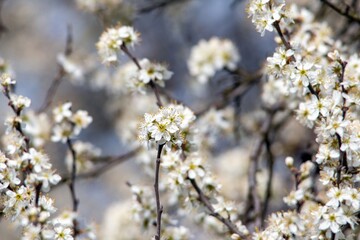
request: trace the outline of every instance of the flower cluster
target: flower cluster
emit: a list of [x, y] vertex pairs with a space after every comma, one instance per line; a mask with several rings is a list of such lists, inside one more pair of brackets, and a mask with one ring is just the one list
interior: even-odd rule
[[9, 74], [7, 73], [3, 73], [0, 77], [0, 81], [1, 85], [5, 88], [10, 86], [11, 85], [15, 85], [16, 83], [15, 79]]
[[119, 27], [110, 28], [103, 32], [97, 44], [98, 51], [101, 58], [104, 63], [112, 63], [118, 61], [118, 54], [121, 50], [121, 46], [132, 46], [139, 42], [139, 35], [132, 27], [128, 26], [121, 26]]
[[151, 82], [152, 82], [162, 87], [166, 86], [164, 81], [168, 80], [172, 77], [173, 73], [167, 69], [164, 65], [156, 63], [151, 62], [147, 59], [143, 59], [139, 61], [141, 68], [130, 76], [128, 83], [127, 81], [127, 88], [128, 88], [130, 92], [139, 92], [144, 94], [145, 92], [145, 86]]
[[81, 130], [87, 127], [92, 121], [92, 117], [88, 115], [88, 112], [83, 110], [78, 110], [77, 112], [73, 113], [71, 109], [72, 105], [71, 101], [61, 105], [53, 109], [53, 114], [54, 120], [56, 124], [53, 129], [53, 134], [51, 138], [55, 143], [60, 141], [64, 143], [69, 139], [80, 134]]
[[180, 105], [171, 105], [162, 108], [155, 114], [150, 114], [146, 113], [144, 116], [144, 121], [141, 125], [140, 128], [139, 138], [142, 142], [146, 142], [148, 144], [155, 143], [159, 145], [167, 144], [165, 145], [168, 147], [176, 146], [180, 147], [183, 143], [185, 139], [184, 130], [190, 127], [191, 123], [195, 120], [195, 117], [191, 110], [187, 108]]
[[[8, 127], [4, 140], [6, 153], [0, 152], [0, 190], [2, 209], [2, 213], [22, 228], [22, 239], [73, 239], [72, 220], [70, 225], [63, 221], [61, 217], [53, 217], [56, 210], [54, 206], [54, 200], [42, 193], [50, 191], [51, 186], [58, 184], [62, 178], [53, 169], [49, 158], [39, 147], [43, 146], [43, 140], [38, 131], [34, 130], [34, 126], [28, 116], [32, 116], [33, 114], [27, 115], [23, 113], [24, 109], [30, 105], [30, 100], [25, 97], [14, 94], [10, 86], [16, 83], [9, 75], [2, 75], [2, 79], [1, 83], [5, 97], [9, 99], [9, 104], [16, 116], [7, 119]], [[23, 122], [30, 122], [30, 124], [23, 124]], [[34, 143], [30, 137], [34, 136]], [[24, 134], [29, 133], [29, 136]]]
[[262, 37], [266, 30], [272, 32], [274, 28], [273, 24], [276, 22], [286, 18], [286, 13], [284, 9], [285, 4], [285, 0], [254, 0], [249, 3], [247, 10], [248, 14], [252, 17], [252, 21], [256, 27], [257, 31], [261, 32]]
[[[197, 192], [193, 188], [192, 181], [196, 183], [206, 197], [211, 200], [213, 214], [217, 214], [232, 221], [243, 235], [247, 235], [249, 232], [239, 219], [239, 209], [232, 203], [226, 200], [220, 194], [221, 185], [216, 180], [209, 169], [205, 167], [202, 156], [198, 152], [194, 152], [187, 155], [185, 159], [180, 151], [174, 152], [167, 152], [163, 156], [163, 163], [162, 165], [166, 172], [166, 179], [164, 180], [167, 191], [171, 192], [170, 202], [173, 204], [177, 203], [180, 208], [190, 208], [193, 206], [198, 206], [199, 210], [196, 216], [196, 222], [214, 230], [217, 234], [226, 234], [222, 226], [217, 224], [212, 221], [212, 217], [204, 213], [204, 208], [203, 203], [199, 202], [199, 197]], [[232, 234], [233, 239], [238, 239], [241, 237], [236, 234]], [[207, 208], [205, 212], [210, 211]]]
[[218, 71], [225, 68], [229, 70], [235, 70], [240, 59], [240, 56], [237, 49], [233, 43], [229, 40], [225, 39], [221, 39], [214, 37], [207, 41], [201, 40], [197, 45], [192, 48], [189, 60], [188, 61], [188, 65], [191, 75], [195, 77], [201, 83], [205, 83]]

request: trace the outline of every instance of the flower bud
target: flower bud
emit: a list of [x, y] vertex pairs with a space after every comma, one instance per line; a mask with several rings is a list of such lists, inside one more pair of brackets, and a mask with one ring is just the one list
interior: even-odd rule
[[288, 157], [285, 158], [285, 162], [286, 166], [290, 168], [291, 167], [293, 167], [294, 161], [293, 157], [288, 156]]

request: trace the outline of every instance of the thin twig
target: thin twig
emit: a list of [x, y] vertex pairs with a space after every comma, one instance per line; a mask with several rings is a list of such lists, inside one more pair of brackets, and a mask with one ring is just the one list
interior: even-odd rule
[[[38, 108], [38, 113], [46, 111], [48, 107], [52, 104], [53, 101], [57, 91], [63, 79], [66, 75], [67, 74], [65, 70], [61, 64], [58, 64], [58, 70], [57, 74], [53, 80], [46, 94], [46, 96], [43, 103], [39, 109]], [[64, 52], [65, 56], [67, 57], [71, 55], [73, 50], [72, 48], [72, 44], [73, 40], [72, 39], [72, 34], [71, 27], [69, 24], [67, 30], [67, 35], [66, 44]]]
[[[131, 53], [125, 44], [122, 44], [121, 46], [121, 50], [134, 62], [138, 69], [139, 70], [143, 69], [142, 68], [139, 62], [135, 56]], [[151, 80], [149, 83], [149, 84], [153, 91], [155, 95], [157, 102], [158, 107], [162, 107], [163, 105], [163, 104], [160, 97], [159, 91], [156, 84]]]
[[[67, 145], [71, 153], [72, 157], [72, 162], [71, 177], [69, 183], [68, 183], [71, 195], [72, 203], [72, 209], [74, 213], [77, 213], [78, 209], [79, 201], [76, 195], [75, 187], [76, 175], [77, 167], [76, 162], [77, 156], [74, 147], [70, 138], [67, 138]], [[75, 239], [78, 233], [78, 230], [77, 225], [78, 225], [76, 217], [76, 215], [73, 220], [73, 235], [74, 239]]]
[[158, 147], [156, 162], [155, 177], [154, 188], [156, 200], [157, 218], [157, 233], [155, 236], [155, 240], [160, 240], [161, 238], [161, 218], [163, 211], [163, 206], [162, 206], [160, 201], [159, 184], [159, 173], [161, 161], [161, 153], [164, 145], [162, 144], [161, 143]]
[[42, 183], [38, 184], [36, 184], [35, 189], [35, 207], [39, 207], [39, 201], [42, 185]]
[[[339, 161], [339, 165], [337, 168], [337, 184], [338, 188], [341, 182], [341, 173], [344, 168], [346, 173], [348, 170], [347, 158], [347, 154], [346, 151], [342, 151], [341, 148], [342, 143], [341, 136], [337, 133], [335, 133], [337, 140], [340, 154]], [[343, 83], [344, 79], [345, 71], [347, 64], [347, 62], [341, 60], [340, 62], [341, 66], [341, 72], [339, 76], [339, 82], [341, 85], [342, 93], [347, 95], [347, 91], [342, 83]], [[346, 108], [346, 99], [347, 98], [343, 97], [343, 100], [342, 115], [344, 121], [345, 119], [348, 108], [347, 106]]]
[[[266, 133], [265, 143], [267, 155], [268, 163], [268, 178], [263, 205], [262, 211], [261, 222], [261, 227], [263, 227], [265, 220], [271, 196], [272, 196], [272, 187], [274, 168], [274, 155], [271, 149], [270, 132], [270, 131]], [[285, 126], [286, 122], [290, 119], [291, 115], [292, 117], [291, 113], [287, 113], [281, 120], [277, 122], [272, 124], [271, 129], [273, 133], [274, 133], [278, 132], [281, 127]]]
[[[161, 238], [161, 218], [163, 211], [163, 206], [162, 206], [160, 201], [159, 184], [159, 175], [161, 160], [161, 153], [164, 145], [160, 144], [158, 147], [158, 150], [156, 162], [155, 177], [154, 188], [156, 201], [157, 217], [157, 232], [155, 236], [155, 240], [160, 240]], [[124, 43], [121, 46], [122, 51], [133, 61], [139, 70], [143, 69], [142, 68], [138, 61], [136, 57], [134, 57]], [[163, 107], [163, 104], [160, 97], [159, 91], [156, 85], [153, 81], [150, 81], [149, 84], [155, 95], [157, 101], [157, 105], [159, 108]]]
[[[280, 27], [279, 21], [275, 21], [273, 24], [273, 25], [275, 28], [278, 34], [281, 39], [282, 42], [285, 46], [286, 50], [292, 49], [292, 47], [289, 41], [287, 41]], [[293, 56], [290, 57], [291, 61], [295, 61], [295, 57]]]
[[229, 230], [232, 234], [236, 234], [243, 238], [244, 234], [240, 232], [238, 228], [236, 226], [229, 218], [225, 218], [215, 211], [214, 207], [213, 207], [208, 198], [202, 191], [198, 185], [195, 179], [189, 179], [189, 180], [191, 184], [194, 188], [198, 195], [198, 200], [206, 207], [209, 212], [209, 214], [217, 219], [225, 225]]
[[149, 82], [151, 88], [152, 88], [154, 93], [156, 97], [158, 107], [160, 107], [160, 109], [163, 105], [162, 101], [161, 100], [158, 88], [156, 84], [152, 81]]
[[269, 133], [268, 131], [265, 138], [265, 145], [267, 154], [268, 166], [268, 177], [267, 184], [266, 188], [264, 201], [262, 210], [261, 221], [261, 226], [263, 226], [267, 212], [269, 204], [270, 199], [272, 194], [273, 171], [274, 171], [274, 156], [271, 149], [271, 143]]

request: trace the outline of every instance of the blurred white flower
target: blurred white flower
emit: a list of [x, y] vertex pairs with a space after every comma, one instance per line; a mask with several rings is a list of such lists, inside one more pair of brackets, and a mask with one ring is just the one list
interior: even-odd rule
[[188, 62], [188, 66], [191, 75], [197, 78], [200, 83], [206, 83], [213, 75], [214, 77], [215, 72], [224, 68], [228, 68], [230, 70], [235, 70], [238, 63], [240, 59], [240, 56], [236, 47], [230, 40], [213, 37], [209, 41], [202, 40], [195, 46], [192, 48], [190, 56]]

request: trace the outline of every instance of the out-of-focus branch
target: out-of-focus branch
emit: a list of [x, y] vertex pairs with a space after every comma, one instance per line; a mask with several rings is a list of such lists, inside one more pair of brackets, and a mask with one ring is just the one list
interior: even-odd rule
[[355, 13], [352, 13], [351, 12], [351, 7], [347, 5], [343, 9], [337, 6], [331, 2], [327, 0], [319, 0], [323, 3], [335, 11], [339, 14], [345, 17], [351, 21], [355, 22], [359, 24], [360, 24], [360, 16], [356, 14], [356, 11], [355, 9], [354, 11]]
[[[234, 70], [231, 70], [227, 68], [224, 69], [229, 73], [234, 76], [232, 86], [224, 90], [223, 93], [224, 100], [227, 100], [227, 103], [224, 103], [224, 107], [230, 103], [232, 102], [234, 105], [234, 131], [236, 142], [238, 142], [240, 137], [239, 135], [240, 123], [239, 117], [241, 112], [241, 105], [243, 96], [251, 89], [251, 87], [260, 82], [259, 80], [261, 79], [262, 73], [262, 68], [261, 68], [253, 73], [250, 73], [245, 70], [241, 68], [238, 68]], [[237, 94], [230, 99], [226, 96], [239, 87], [245, 83], [254, 83], [247, 86], [244, 91], [239, 94]]]
[[241, 97], [247, 93], [251, 88], [259, 82], [263, 74], [262, 73], [262, 69], [260, 69], [253, 73], [249, 73], [231, 72], [232, 73], [238, 75], [243, 78], [243, 80], [241, 84], [239, 84], [236, 88], [232, 87], [223, 91], [223, 97], [215, 101], [204, 108], [195, 112], [196, 116], [200, 116], [202, 115], [212, 108], [221, 109], [227, 106], [233, 99], [237, 97]]
[[3, 21], [2, 17], [2, 13], [3, 5], [5, 1], [6, 0], [0, 0], [0, 35], [8, 30]]
[[162, 9], [173, 4], [177, 3], [186, 2], [190, 0], [161, 0], [163, 1], [158, 1], [154, 3], [151, 5], [141, 8], [137, 10], [138, 14], [144, 14], [149, 13], [153, 11], [158, 9]]
[[[46, 94], [45, 100], [44, 101], [40, 108], [38, 109], [38, 113], [46, 111], [47, 109], [52, 103], [56, 94], [57, 90], [66, 74], [66, 72], [64, 68], [61, 64], [58, 64], [58, 70], [57, 74], [53, 80]], [[71, 26], [69, 25], [68, 24], [67, 32], [67, 36], [65, 49], [64, 53], [66, 57], [67, 57], [71, 55], [73, 50], [72, 48], [73, 42]]]
[[[97, 177], [111, 169], [115, 166], [124, 162], [132, 158], [133, 157], [140, 151], [141, 147], [139, 147], [122, 155], [118, 156], [104, 156], [100, 157], [91, 160], [96, 163], [102, 164], [101, 166], [97, 167], [92, 170], [88, 172], [79, 174], [76, 176], [77, 180], [84, 179], [93, 178]], [[62, 185], [66, 183], [70, 180], [70, 176], [64, 176], [58, 185], [54, 186], [52, 189]]]
[[262, 207], [261, 223], [261, 227], [263, 227], [265, 220], [268, 208], [272, 194], [272, 185], [273, 181], [274, 165], [275, 160], [274, 155], [271, 149], [271, 144], [270, 133], [271, 131], [273, 135], [277, 132], [278, 132], [280, 128], [284, 127], [287, 121], [291, 118], [292, 114], [289, 112], [278, 121], [271, 124], [271, 129], [266, 133], [265, 138], [265, 142], [264, 140], [266, 150], [268, 165], [268, 181], [266, 186], [265, 195]]
[[267, 212], [269, 204], [270, 199], [272, 194], [273, 171], [274, 171], [274, 156], [272, 151], [271, 148], [270, 132], [268, 131], [265, 136], [265, 145], [267, 157], [268, 165], [268, 177], [267, 184], [266, 188], [264, 201], [262, 209], [261, 220], [261, 226], [263, 226]]
[[256, 174], [258, 170], [258, 165], [264, 143], [266, 143], [272, 124], [274, 115], [280, 108], [277, 107], [267, 111], [267, 117], [264, 122], [261, 128], [260, 133], [260, 137], [256, 141], [250, 156], [250, 164], [248, 174], [248, 183], [249, 181], [248, 190], [247, 203], [246, 205], [248, 210], [253, 209], [254, 211], [255, 223], [255, 227], [261, 227], [261, 216], [262, 218], [261, 210], [262, 212], [261, 205], [261, 201], [257, 191], [257, 183]]
[[215, 211], [214, 207], [213, 207], [208, 198], [203, 192], [194, 179], [189, 179], [191, 184], [197, 193], [198, 195], [198, 200], [206, 207], [209, 212], [209, 214], [217, 219], [225, 225], [229, 230], [232, 234], [236, 234], [241, 237], [244, 237], [244, 233], [243, 235], [236, 226], [229, 218], [225, 218]]

